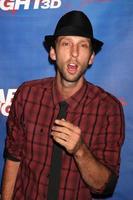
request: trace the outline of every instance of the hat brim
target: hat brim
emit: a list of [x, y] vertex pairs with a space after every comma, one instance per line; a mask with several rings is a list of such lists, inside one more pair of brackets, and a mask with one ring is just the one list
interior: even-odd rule
[[[44, 46], [49, 53], [50, 49], [50, 48], [55, 46], [55, 40], [58, 36], [47, 35], [46, 37], [45, 35], [44, 43], [43, 41]], [[92, 40], [91, 38], [93, 49], [96, 55], [99, 51], [100, 51], [104, 43], [101, 41], [97, 39], [93, 38]], [[76, 36], [78, 36], [77, 34]], [[80, 34], [79, 36], [81, 36]]]

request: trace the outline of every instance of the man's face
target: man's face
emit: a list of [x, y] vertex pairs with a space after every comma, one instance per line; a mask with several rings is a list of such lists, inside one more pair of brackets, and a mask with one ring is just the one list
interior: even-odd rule
[[56, 41], [55, 49], [53, 48], [51, 48], [50, 53], [50, 58], [55, 61], [56, 61], [57, 69], [57, 76], [59, 76], [65, 80], [69, 82], [73, 82], [77, 81], [82, 78], [83, 78], [84, 72], [86, 71], [87, 67], [93, 63], [94, 54], [92, 51], [91, 45], [91, 41], [88, 39], [84, 37], [76, 36], [59, 36]]

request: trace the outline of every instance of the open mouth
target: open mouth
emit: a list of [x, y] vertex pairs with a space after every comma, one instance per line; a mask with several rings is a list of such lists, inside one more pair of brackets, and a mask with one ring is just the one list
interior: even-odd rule
[[71, 74], [75, 74], [77, 71], [78, 65], [76, 64], [70, 63], [72, 64], [68, 64], [67, 67], [67, 71]]

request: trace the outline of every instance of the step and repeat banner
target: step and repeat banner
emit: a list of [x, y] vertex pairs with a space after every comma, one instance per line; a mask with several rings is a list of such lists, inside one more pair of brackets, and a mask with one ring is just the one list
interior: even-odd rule
[[126, 135], [125, 142], [122, 149], [120, 177], [113, 197], [108, 198], [112, 200], [133, 200], [133, 114], [133, 99], [132, 101], [133, 93], [133, 22], [133, 0], [50, 0], [0, 0], [0, 182], [1, 180], [4, 161], [3, 154], [6, 132], [6, 121], [15, 91], [21, 83], [29, 80], [52, 76], [55, 76], [54, 66], [49, 63], [47, 53], [43, 46], [43, 40], [45, 35], [49, 34], [53, 34], [58, 19], [66, 12], [73, 10], [81, 10], [85, 12], [92, 22], [94, 29], [94, 36], [104, 41], [104, 45], [102, 51], [96, 56], [95, 61], [91, 69], [86, 72], [86, 79], [91, 82], [102, 87], [117, 97], [122, 103], [124, 109], [126, 122]]

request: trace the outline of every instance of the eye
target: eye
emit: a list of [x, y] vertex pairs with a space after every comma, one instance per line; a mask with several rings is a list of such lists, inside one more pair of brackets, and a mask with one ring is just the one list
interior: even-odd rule
[[61, 44], [64, 46], [69, 46], [70, 45], [69, 42], [65, 41]]
[[61, 44], [63, 47], [67, 47], [71, 46], [71, 42], [67, 40], [63, 40], [62, 39]]
[[63, 44], [64, 46], [68, 46], [69, 44], [69, 42], [64, 42]]
[[81, 47], [85, 48], [89, 48], [89, 47], [88, 43], [81, 43]]

